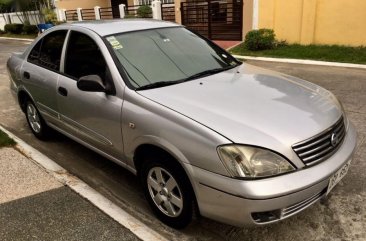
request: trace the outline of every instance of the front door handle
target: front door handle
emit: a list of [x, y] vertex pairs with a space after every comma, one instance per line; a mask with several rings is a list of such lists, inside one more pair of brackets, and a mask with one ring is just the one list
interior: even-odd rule
[[68, 92], [66, 88], [62, 87], [59, 87], [58, 89], [58, 93], [63, 96], [67, 96]]
[[29, 79], [30, 79], [30, 73], [26, 71], [25, 70], [23, 74], [24, 78]]

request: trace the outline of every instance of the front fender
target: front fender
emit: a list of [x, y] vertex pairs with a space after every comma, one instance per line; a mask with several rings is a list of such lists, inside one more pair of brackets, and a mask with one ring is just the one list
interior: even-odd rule
[[181, 163], [189, 164], [206, 170], [224, 175], [228, 174], [219, 157], [216, 150], [217, 146], [224, 144], [231, 143], [226, 138], [203, 125], [189, 118], [166, 107], [152, 101], [140, 95], [134, 91], [126, 90], [122, 113], [122, 128], [124, 147], [124, 152], [129, 166], [134, 167], [133, 160], [135, 151], [140, 145], [147, 144], [156, 146], [168, 152]]
[[145, 136], [140, 136], [134, 140], [130, 144], [129, 148], [130, 150], [128, 154], [130, 158], [128, 159], [132, 161], [128, 164], [132, 166], [134, 165], [133, 161], [133, 157], [137, 148], [141, 146], [146, 144], [155, 146], [160, 148], [168, 153], [180, 162], [190, 164], [189, 161], [183, 153], [175, 146], [168, 141], [163, 139], [156, 136], [148, 135], [143, 135]]

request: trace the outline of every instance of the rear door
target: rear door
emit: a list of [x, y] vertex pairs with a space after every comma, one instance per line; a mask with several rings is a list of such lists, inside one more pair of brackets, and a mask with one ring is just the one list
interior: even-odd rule
[[121, 121], [122, 99], [114, 95], [114, 93], [94, 92], [88, 92], [82, 91], [77, 88], [77, 81], [80, 77], [90, 75], [97, 75], [102, 78], [105, 85], [115, 86], [110, 71], [100, 47], [92, 36], [85, 32], [75, 31], [71, 31], [68, 38], [68, 42], [65, 51], [63, 73], [60, 77], [57, 88], [57, 99], [59, 110], [64, 127], [69, 133], [86, 143], [111, 156], [120, 159], [122, 154], [123, 146], [121, 128]]
[[61, 58], [62, 50], [67, 33], [67, 30], [57, 30], [46, 35], [36, 43], [30, 52], [27, 59], [23, 65], [21, 72], [22, 80], [26, 88], [30, 93], [37, 107], [45, 120], [57, 125], [58, 119], [58, 107], [56, 97], [56, 89], [59, 76]]

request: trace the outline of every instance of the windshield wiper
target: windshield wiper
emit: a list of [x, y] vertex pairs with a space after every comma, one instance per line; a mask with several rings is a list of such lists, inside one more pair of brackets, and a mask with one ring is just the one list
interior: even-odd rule
[[217, 68], [203, 71], [188, 77], [189, 78], [184, 79], [184, 81], [187, 81], [195, 79], [202, 77], [208, 76], [214, 74], [225, 71], [226, 70], [231, 69], [238, 66], [239, 65], [232, 65], [234, 66], [230, 66], [222, 68]]
[[144, 90], [162, 87], [176, 84], [188, 81], [202, 77], [207, 76], [224, 71], [236, 67], [242, 63], [235, 65], [222, 68], [217, 68], [203, 71], [193, 75], [181, 80], [173, 81], [163, 81], [152, 83], [139, 87], [138, 87], [134, 90]]
[[139, 87], [138, 87], [134, 90], [143, 90], [156, 88], [172, 85], [182, 82], [183, 81], [162, 81], [158, 82], [152, 83]]

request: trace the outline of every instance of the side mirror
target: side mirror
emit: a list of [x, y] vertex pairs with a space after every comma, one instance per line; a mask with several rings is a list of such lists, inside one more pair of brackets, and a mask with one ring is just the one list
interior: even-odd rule
[[100, 76], [96, 75], [89, 75], [81, 77], [77, 82], [77, 88], [83, 91], [94, 92], [104, 92], [106, 91], [106, 87], [104, 85], [102, 80]]

